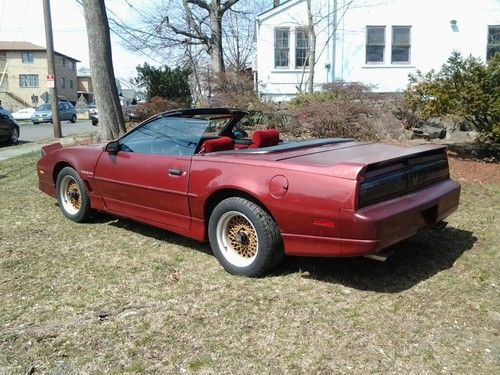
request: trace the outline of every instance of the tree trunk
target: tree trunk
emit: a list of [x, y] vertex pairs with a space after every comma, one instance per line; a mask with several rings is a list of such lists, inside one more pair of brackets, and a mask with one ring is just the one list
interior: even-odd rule
[[91, 75], [94, 94], [99, 115], [99, 124], [98, 135], [101, 140], [110, 140], [115, 139], [125, 132], [125, 128], [123, 114], [118, 95], [112, 61], [110, 34], [108, 20], [104, 0], [83, 0], [83, 6], [88, 38]]
[[212, 68], [215, 75], [225, 72], [222, 43], [222, 13], [220, 7], [220, 0], [212, 0], [210, 6], [210, 14], [211, 34], [210, 47], [209, 51], [210, 55]]
[[313, 17], [311, 7], [311, 0], [307, 0], [308, 25], [308, 32], [310, 40], [308, 57], [309, 61], [309, 66], [308, 89], [308, 93], [313, 93], [314, 89], [314, 79], [316, 52], [316, 37]]

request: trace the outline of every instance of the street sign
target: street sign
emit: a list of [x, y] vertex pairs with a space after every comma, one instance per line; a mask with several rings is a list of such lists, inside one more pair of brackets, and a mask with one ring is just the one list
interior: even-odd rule
[[54, 75], [50, 74], [48, 74], [47, 77], [47, 87], [50, 88], [54, 88], [55, 86]]

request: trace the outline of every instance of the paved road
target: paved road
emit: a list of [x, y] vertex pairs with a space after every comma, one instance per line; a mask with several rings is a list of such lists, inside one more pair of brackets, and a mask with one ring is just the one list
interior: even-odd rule
[[[30, 123], [26, 124], [20, 123], [20, 141], [18, 145], [10, 146], [0, 145], [0, 161], [24, 154], [39, 150], [44, 145], [57, 141], [53, 136], [53, 129], [51, 123], [34, 125]], [[79, 121], [75, 124], [65, 121], [61, 123], [63, 137], [61, 140], [57, 140], [64, 144], [69, 144], [73, 141], [71, 135], [85, 134], [93, 132], [97, 130], [97, 127], [91, 125], [89, 120], [84, 121]]]
[[[20, 142], [32, 142], [53, 139], [53, 128], [51, 123], [49, 123], [34, 125], [30, 123], [26, 124], [20, 123]], [[70, 135], [89, 133], [97, 130], [97, 127], [91, 125], [91, 120], [86, 120], [84, 121], [78, 121], [74, 124], [68, 121], [61, 122], [61, 125], [63, 137]]]

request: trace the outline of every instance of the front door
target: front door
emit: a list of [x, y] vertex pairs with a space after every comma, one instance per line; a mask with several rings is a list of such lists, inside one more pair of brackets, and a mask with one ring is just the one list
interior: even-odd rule
[[9, 116], [5, 114], [1, 113], [0, 114], [0, 141], [10, 140], [11, 130], [12, 128], [9, 121]]
[[169, 127], [166, 119], [162, 118], [151, 121], [129, 133], [119, 140], [119, 151], [115, 154], [104, 152], [99, 159], [94, 174], [96, 185], [95, 193], [103, 197], [106, 207], [109, 211], [129, 217], [143, 219], [166, 225], [184, 229], [190, 229], [190, 214], [188, 200], [188, 186], [191, 161], [194, 148], [191, 143], [173, 137], [168, 133]]
[[98, 192], [104, 199], [107, 209], [116, 213], [148, 220], [189, 230], [190, 218], [187, 193], [191, 158], [160, 155], [153, 155], [119, 151], [115, 156], [104, 152], [98, 162], [94, 175], [98, 188]]

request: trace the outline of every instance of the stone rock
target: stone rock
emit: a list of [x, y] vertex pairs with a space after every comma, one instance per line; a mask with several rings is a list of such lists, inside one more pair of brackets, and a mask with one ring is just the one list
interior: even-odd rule
[[423, 132], [428, 134], [430, 139], [444, 139], [446, 136], [446, 129], [443, 127], [439, 127], [427, 125], [425, 125], [421, 128]]

